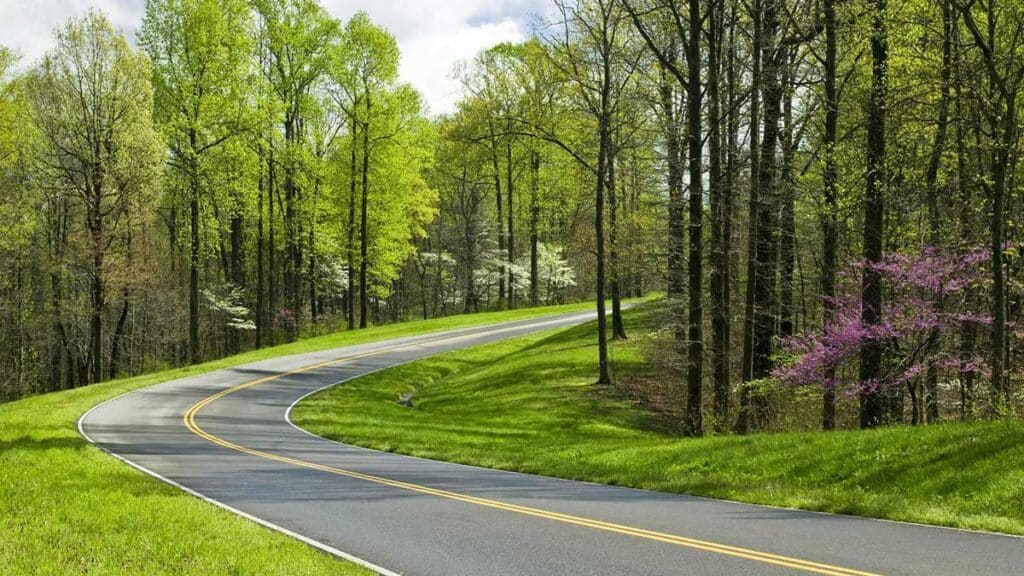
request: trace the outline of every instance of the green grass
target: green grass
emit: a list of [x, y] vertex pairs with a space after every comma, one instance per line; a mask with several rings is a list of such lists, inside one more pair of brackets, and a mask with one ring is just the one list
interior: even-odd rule
[[[310, 397], [292, 413], [296, 423], [315, 433], [344, 442], [418, 456], [545, 475], [773, 505], [1019, 534], [1024, 534], [1024, 422], [1002, 421], [827, 433], [789, 433], [685, 439], [660, 430], [654, 417], [614, 394], [594, 389], [596, 356], [592, 325], [551, 332], [438, 356], [373, 374]], [[614, 366], [620, 375], [646, 370], [641, 345], [631, 342], [613, 347]], [[626, 311], [627, 331], [640, 336], [657, 325], [657, 306]], [[397, 394], [416, 388], [415, 408], [403, 408], [395, 402]]]
[[473, 325], [590, 308], [588, 304], [461, 316], [377, 327], [362, 331], [333, 334], [243, 354], [205, 364], [33, 397], [0, 405], [0, 574], [139, 574], [196, 575], [247, 574], [363, 574], [369, 572], [199, 500], [123, 464], [82, 440], [75, 427], [79, 416], [98, 403], [122, 393], [168, 380], [274, 356], [326, 349], [357, 343]]

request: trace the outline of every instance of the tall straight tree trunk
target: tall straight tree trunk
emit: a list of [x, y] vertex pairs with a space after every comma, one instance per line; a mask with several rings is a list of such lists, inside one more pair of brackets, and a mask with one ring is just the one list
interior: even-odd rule
[[686, 47], [687, 73], [687, 125], [689, 184], [689, 247], [688, 272], [687, 384], [686, 433], [692, 436], [703, 435], [702, 401], [703, 383], [703, 307], [702, 294], [703, 272], [703, 160], [701, 53], [702, 20], [700, 10], [701, 0], [689, 0], [689, 41]]
[[274, 219], [274, 201], [277, 195], [277, 166], [274, 162], [274, 148], [271, 144], [267, 172], [267, 223], [270, 228], [267, 240], [267, 270], [269, 274], [267, 290], [267, 299], [271, 316], [270, 327], [270, 344], [277, 344], [277, 335], [273, 328], [278, 313], [277, 258], [277, 243], [275, 239], [276, 223]]
[[539, 272], [538, 251], [539, 235], [538, 231], [539, 225], [540, 208], [538, 195], [539, 191], [539, 175], [541, 163], [540, 153], [534, 150], [531, 153], [530, 209], [530, 300], [531, 306], [537, 306], [539, 302]]
[[365, 93], [367, 119], [363, 124], [362, 143], [363, 147], [362, 154], [360, 218], [360, 265], [359, 270], [360, 290], [360, 313], [359, 328], [367, 328], [369, 311], [367, 286], [368, 254], [368, 186], [370, 154], [369, 142], [370, 118], [372, 107], [370, 93]]
[[749, 384], [753, 379], [753, 351], [755, 316], [755, 296], [758, 281], [756, 268], [758, 211], [761, 200], [759, 196], [760, 152], [760, 112], [762, 73], [762, 0], [752, 0], [751, 6], [752, 34], [752, 70], [750, 90], [750, 121], [749, 125], [750, 141], [750, 187], [748, 207], [747, 256], [746, 274], [747, 278], [744, 306], [744, 325], [741, 368], [740, 406], [736, 429], [740, 434], [747, 433], [750, 429], [751, 397]]
[[[310, 227], [308, 234], [308, 241], [309, 251], [308, 264], [309, 304], [311, 323], [315, 325], [318, 319], [318, 302], [316, 284], [316, 262], [315, 239], [315, 222], [311, 218]], [[314, 190], [314, 199], [317, 193]]]
[[993, 273], [992, 300], [993, 313], [992, 340], [992, 386], [1000, 403], [1009, 406], [1010, 400], [1010, 388], [1005, 376], [1007, 340], [1006, 327], [1006, 287], [1004, 258], [1006, 186], [1008, 167], [1010, 162], [1009, 149], [1013, 146], [1012, 139], [1006, 135], [1015, 133], [1014, 119], [1015, 114], [1013, 105], [1004, 108], [1003, 113], [1012, 120], [1004, 122], [1002, 140], [998, 145], [998, 149], [993, 155], [992, 217], [991, 230], [991, 265]]
[[[243, 219], [239, 208], [232, 212], [229, 225], [230, 229], [230, 264], [231, 280], [234, 285], [239, 288], [244, 288], [245, 282], [245, 267]], [[239, 198], [238, 203], [242, 202]]]
[[[941, 0], [943, 29], [942, 36], [942, 62], [940, 72], [940, 97], [936, 132], [925, 176], [925, 193], [928, 212], [929, 242], [932, 246], [937, 248], [941, 242], [942, 232], [940, 228], [939, 197], [937, 181], [945, 148], [949, 111], [952, 60], [952, 34], [953, 18], [950, 0]], [[938, 389], [938, 370], [934, 361], [928, 361], [925, 377], [924, 403], [927, 421], [934, 423], [939, 420]], [[938, 345], [940, 337], [939, 329], [932, 329], [929, 334], [928, 345], [932, 350]], [[936, 302], [935, 306], [942, 308], [942, 302]]]
[[356, 210], [357, 166], [358, 123], [354, 116], [350, 120], [351, 127], [350, 170], [347, 230], [347, 265], [348, 269], [346, 303], [347, 326], [350, 331], [355, 328], [355, 270], [354, 266], [355, 254], [355, 216]]
[[[867, 328], [877, 325], [882, 321], [882, 290], [880, 274], [871, 264], [881, 262], [884, 236], [884, 201], [886, 182], [885, 157], [888, 49], [886, 26], [886, 0], [871, 0], [872, 16], [871, 50], [872, 54], [872, 77], [867, 120], [867, 177], [863, 237], [863, 258], [866, 263], [862, 278], [862, 323]], [[860, 427], [865, 428], [874, 427], [884, 423], [884, 391], [879, 388], [882, 364], [883, 342], [868, 339], [863, 345], [861, 352], [860, 381], [863, 389], [860, 394]]]
[[112, 380], [118, 377], [122, 368], [122, 362], [125, 346], [125, 337], [126, 325], [130, 309], [130, 302], [128, 290], [124, 289], [122, 292], [122, 304], [121, 308], [112, 338], [109, 367], [109, 378]]
[[102, 274], [104, 258], [102, 231], [102, 223], [99, 204], [101, 195], [97, 192], [93, 202], [91, 224], [93, 259], [90, 274], [90, 283], [89, 362], [90, 371], [88, 375], [90, 384], [102, 381], [103, 371], [102, 344], [102, 319], [105, 300], [104, 285]]
[[265, 235], [264, 212], [265, 174], [263, 166], [264, 158], [262, 143], [258, 148], [259, 170], [257, 197], [257, 244], [256, 248], [257, 264], [255, 327], [255, 347], [261, 349], [266, 328], [265, 263]]
[[[670, 301], [676, 301], [682, 298], [684, 290], [684, 240], [685, 230], [682, 182], [682, 149], [680, 139], [680, 129], [676, 111], [675, 92], [666, 66], [662, 64], [659, 90], [661, 106], [665, 124], [665, 133], [667, 176], [667, 183], [669, 195], [668, 215], [667, 294]], [[666, 57], [675, 65], [677, 58], [676, 49], [673, 44], [666, 52]]]
[[[838, 201], [838, 175], [835, 150], [838, 138], [838, 124], [839, 102], [837, 84], [837, 48], [835, 6], [836, 0], [824, 0], [824, 20], [826, 48], [824, 61], [825, 91], [824, 159], [823, 182], [823, 204], [821, 218], [823, 237], [823, 253], [821, 279], [821, 286], [823, 305], [823, 324], [830, 327], [835, 315], [835, 308], [838, 237], [837, 219]], [[822, 426], [824, 430], [834, 430], [836, 423], [836, 400], [833, 371], [829, 369], [823, 384]]]
[[[240, 200], [237, 200], [236, 205], [232, 209], [232, 214], [230, 220], [230, 263], [231, 281], [235, 288], [241, 290], [245, 289], [245, 269], [243, 221], [241, 213]], [[229, 328], [229, 353], [235, 354], [241, 350], [240, 331], [235, 328]]]
[[730, 355], [732, 351], [732, 315], [733, 271], [730, 256], [733, 237], [734, 200], [737, 192], [740, 118], [739, 102], [740, 98], [738, 81], [736, 32], [737, 22], [737, 10], [735, 2], [731, 2], [729, 13], [729, 33], [727, 63], [727, 77], [728, 103], [726, 141], [725, 193], [722, 202], [722, 231], [723, 247], [721, 267], [723, 294], [723, 315], [727, 320], [723, 326], [722, 343], [723, 358], [719, 368], [723, 370], [716, 378], [715, 399], [716, 411], [725, 416], [719, 426], [721, 431], [726, 431], [731, 421], [730, 397], [731, 383]]
[[780, 61], [785, 64], [782, 70], [783, 118], [783, 131], [781, 139], [782, 153], [782, 166], [779, 176], [781, 192], [781, 206], [779, 252], [780, 274], [779, 336], [783, 338], [791, 337], [795, 331], [796, 309], [794, 299], [794, 283], [796, 263], [795, 196], [794, 154], [795, 154], [793, 106], [793, 93], [796, 51], [792, 48], [785, 48], [779, 56]]
[[[764, 107], [764, 127], [760, 155], [759, 169], [757, 173], [759, 200], [756, 210], [756, 244], [754, 274], [754, 316], [751, 375], [754, 380], [766, 378], [771, 374], [773, 341], [775, 336], [775, 279], [776, 275], [775, 244], [775, 222], [773, 217], [777, 204], [777, 171], [776, 155], [779, 132], [778, 128], [781, 112], [781, 87], [778, 74], [779, 57], [776, 42], [778, 31], [778, 0], [764, 0], [762, 6], [763, 10], [762, 55], [763, 77], [761, 82]], [[766, 424], [768, 416], [768, 404], [766, 396], [760, 392], [752, 395], [748, 416], [753, 427], [761, 428]]]
[[724, 29], [724, 0], [711, 0], [709, 13], [708, 42], [708, 76], [709, 122], [711, 126], [709, 141], [709, 190], [711, 214], [711, 259], [712, 267], [710, 277], [712, 317], [712, 358], [714, 398], [714, 419], [716, 431], [724, 431], [729, 415], [729, 364], [728, 349], [729, 313], [728, 259], [729, 239], [725, 232], [726, 210], [725, 195], [732, 194], [731, 183], [723, 178], [722, 165], [722, 134], [729, 128], [721, 113], [721, 82], [722, 36]]
[[72, 376], [69, 369], [66, 380], [63, 376], [65, 360], [70, 361], [72, 353], [68, 348], [66, 333], [63, 322], [63, 286], [59, 264], [63, 262], [67, 239], [66, 228], [67, 212], [62, 202], [50, 200], [47, 212], [50, 213], [51, 231], [47, 241], [50, 248], [49, 255], [54, 263], [49, 272], [50, 284], [51, 316], [53, 335], [50, 370], [50, 379], [51, 387], [55, 389], [63, 389]]
[[[194, 365], [201, 361], [199, 335], [199, 283], [200, 237], [200, 209], [199, 205], [200, 195], [198, 175], [198, 167], [194, 159], [190, 163], [190, 201], [189, 205], [190, 215], [190, 269], [189, 308], [189, 362]], [[190, 133], [190, 142], [194, 151], [196, 134], [193, 129]]]
[[[503, 213], [503, 198], [497, 136], [492, 125], [490, 126], [491, 152], [491, 158], [496, 204], [496, 220], [498, 231], [498, 251], [499, 255], [504, 254], [506, 249], [505, 242], [505, 235]], [[505, 285], [505, 274], [499, 272], [499, 308], [503, 307], [506, 298]]]
[[[112, 336], [109, 360], [109, 378], [112, 380], [118, 377], [122, 370], [122, 364], [126, 348], [126, 331], [131, 302], [129, 289], [126, 285], [121, 291], [122, 303]], [[127, 255], [127, 264], [130, 269], [133, 265], [132, 258], [132, 236], [130, 232], [125, 234], [125, 248]]]
[[[219, 229], [217, 231], [217, 254], [220, 266], [219, 271], [222, 282], [231, 282], [231, 269], [229, 253], [225, 246], [225, 232]], [[214, 220], [219, 222], [221, 219], [220, 208], [216, 205], [212, 205]]]
[[600, 116], [598, 120], [598, 154], [596, 175], [595, 206], [596, 280], [596, 295], [595, 299], [598, 328], [598, 385], [610, 385], [612, 381], [609, 366], [607, 329], [605, 303], [606, 298], [605, 240], [604, 221], [606, 184], [610, 126], [611, 68], [607, 54], [603, 63], [603, 80], [600, 97]]
[[514, 242], [514, 186], [513, 155], [512, 142], [508, 138], [506, 141], [506, 185], [507, 207], [507, 262], [508, 266], [507, 275], [508, 289], [507, 300], [509, 309], [515, 308], [515, 281], [513, 267], [515, 257]]
[[[964, 79], [962, 73], [959, 51], [955, 50], [952, 53], [952, 64], [956, 88], [956, 97], [954, 103], [955, 140], [957, 165], [957, 188], [960, 205], [960, 236], [965, 238], [973, 237], [974, 229], [973, 200], [970, 188], [967, 183], [968, 173], [965, 126], [963, 105], [964, 95]], [[974, 390], [976, 375], [972, 364], [976, 353], [977, 328], [973, 323], [962, 323], [959, 334], [961, 365], [961, 420], [968, 420], [974, 414]], [[974, 294], [969, 290], [966, 296], [967, 309], [973, 309]], [[958, 27], [954, 25], [951, 30], [954, 44], [959, 45]]]
[[[298, 229], [297, 216], [297, 188], [295, 170], [295, 159], [289, 157], [285, 166], [284, 187], [285, 196], [284, 217], [285, 249], [284, 298], [290, 314], [287, 330], [287, 337], [290, 342], [297, 339], [300, 310], [298, 304], [299, 299], [298, 278], [302, 262], [299, 246], [301, 236]], [[285, 137], [286, 145], [290, 147], [298, 140], [296, 118], [293, 113], [285, 122]]]
[[620, 267], [618, 245], [619, 240], [618, 229], [618, 214], [620, 205], [617, 187], [618, 183], [616, 179], [617, 145], [612, 137], [608, 150], [608, 158], [606, 163], [609, 224], [609, 256], [610, 280], [609, 285], [612, 304], [612, 340], [621, 340], [626, 338], [621, 311], [621, 290]]

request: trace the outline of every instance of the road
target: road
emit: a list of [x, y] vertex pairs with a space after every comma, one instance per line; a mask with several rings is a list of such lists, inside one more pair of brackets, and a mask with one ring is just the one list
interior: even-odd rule
[[295, 428], [288, 419], [289, 410], [299, 399], [322, 388], [381, 369], [434, 354], [590, 320], [592, 314], [569, 314], [413, 337], [268, 360], [160, 384], [113, 399], [84, 415], [78, 425], [84, 437], [130, 464], [205, 499], [331, 553], [364, 564], [382, 574], [455, 576], [544, 575], [728, 575], [822, 574], [838, 576], [907, 575], [1021, 574], [1024, 563], [1024, 539], [997, 535], [758, 506], [497, 471], [390, 454], [331, 442]]

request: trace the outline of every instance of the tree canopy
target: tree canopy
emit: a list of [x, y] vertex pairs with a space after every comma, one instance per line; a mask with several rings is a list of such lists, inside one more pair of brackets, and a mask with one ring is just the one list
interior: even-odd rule
[[1022, 407], [1024, 268], [1021, 257], [1024, 9], [1019, 2], [942, 0], [552, 0], [526, 40], [489, 47], [451, 71], [463, 88], [449, 114], [431, 114], [422, 96], [400, 76], [401, 51], [395, 37], [363, 11], [341, 21], [315, 0], [147, 0], [136, 47], [95, 10], [55, 31], [53, 48], [39, 62], [22, 62], [0, 47], [0, 375], [0, 400], [206, 359], [332, 330], [475, 311], [593, 299], [600, 386], [616, 386], [612, 342], [628, 338], [620, 313], [627, 298], [664, 291], [658, 373], [680, 389], [680, 429], [691, 435], [812, 427], [827, 429], [1019, 414]]

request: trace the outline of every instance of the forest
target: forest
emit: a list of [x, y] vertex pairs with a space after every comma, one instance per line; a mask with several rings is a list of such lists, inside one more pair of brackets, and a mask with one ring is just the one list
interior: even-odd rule
[[659, 293], [665, 375], [686, 399], [679, 428], [687, 435], [749, 433], [793, 427], [795, 405], [822, 430], [1021, 416], [1024, 411], [1024, 275], [1020, 157], [1024, 124], [1024, 3], [1016, 0], [552, 0], [535, 17], [531, 37], [518, 44], [497, 44], [451, 71], [463, 88], [454, 112], [434, 115], [415, 88], [399, 78], [400, 51], [394, 36], [363, 12], [339, 21], [315, 0], [147, 0], [139, 32], [128, 37], [95, 9], [58, 27], [46, 57], [31, 63], [0, 47], [0, 402], [208, 360], [321, 334], [413, 319], [590, 300], [596, 311], [598, 386], [616, 386], [610, 341], [630, 338], [621, 316], [630, 299]]

